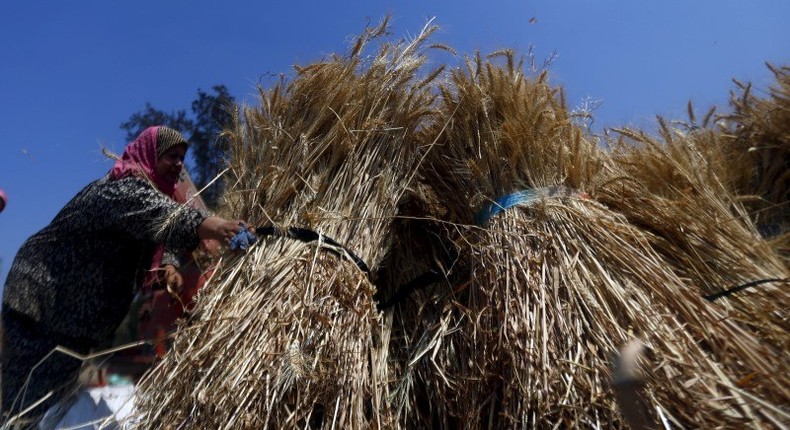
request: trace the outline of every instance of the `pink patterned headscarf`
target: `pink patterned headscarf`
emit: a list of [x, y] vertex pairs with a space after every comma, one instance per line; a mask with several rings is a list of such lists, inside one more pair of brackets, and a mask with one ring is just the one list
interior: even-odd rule
[[143, 175], [153, 182], [160, 191], [173, 199], [177, 188], [177, 182], [171, 182], [164, 178], [157, 175], [156, 170], [158, 158], [157, 155], [157, 134], [161, 126], [153, 126], [146, 129], [132, 142], [127, 146], [122, 155], [115, 163], [110, 172], [110, 180], [118, 180], [132, 175], [137, 176]]

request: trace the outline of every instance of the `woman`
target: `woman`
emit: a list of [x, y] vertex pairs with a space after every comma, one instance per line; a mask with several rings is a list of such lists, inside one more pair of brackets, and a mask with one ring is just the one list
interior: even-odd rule
[[4, 190], [2, 189], [0, 189], [0, 211], [1, 213], [4, 209], [7, 203], [7, 196]]
[[[211, 216], [172, 200], [183, 164], [188, 144], [181, 134], [169, 128], [159, 126], [148, 128], [126, 148], [107, 176], [88, 185], [65, 206], [48, 226], [28, 239], [20, 249], [9, 272], [3, 293], [2, 314], [4, 333], [2, 348], [2, 406], [6, 419], [20, 413], [54, 390], [54, 394], [23, 416], [34, 424], [48, 408], [75, 389], [82, 361], [61, 353], [51, 354], [38, 368], [33, 367], [58, 345], [83, 354], [111, 336], [126, 314], [136, 291], [153, 277], [151, 268], [158, 269], [171, 253], [193, 249], [202, 238], [227, 242], [241, 229], [241, 221], [230, 221]], [[172, 282], [178, 282], [170, 267], [165, 278]]]

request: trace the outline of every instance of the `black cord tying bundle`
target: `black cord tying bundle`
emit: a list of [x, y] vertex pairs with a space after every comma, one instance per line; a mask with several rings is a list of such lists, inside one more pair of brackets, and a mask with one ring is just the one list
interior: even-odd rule
[[707, 300], [711, 302], [730, 295], [748, 288], [767, 283], [778, 282], [787, 282], [790, 278], [781, 279], [779, 278], [770, 278], [750, 282], [716, 293], [704, 296], [703, 297]]
[[289, 227], [284, 230], [269, 226], [255, 228], [255, 233], [259, 236], [270, 236], [293, 239], [308, 243], [318, 241], [329, 246], [322, 247], [332, 253], [341, 257], [345, 256], [352, 260], [358, 268], [368, 275], [370, 272], [368, 267], [363, 260], [356, 255], [347, 248], [334, 240], [324, 235], [309, 229], [297, 227]]
[[414, 291], [445, 279], [445, 275], [438, 270], [433, 269], [420, 275], [402, 286], [396, 291], [394, 295], [387, 300], [378, 304], [377, 306], [379, 310], [384, 310], [402, 301]]

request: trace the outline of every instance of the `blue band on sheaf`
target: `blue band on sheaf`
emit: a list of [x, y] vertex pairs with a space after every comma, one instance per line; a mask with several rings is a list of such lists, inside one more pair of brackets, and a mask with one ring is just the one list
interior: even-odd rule
[[525, 204], [540, 198], [543, 195], [532, 189], [527, 189], [500, 197], [493, 202], [485, 206], [476, 216], [476, 224], [482, 226], [492, 217], [507, 209], [520, 204]]
[[477, 225], [482, 226], [492, 217], [509, 208], [519, 205], [531, 204], [543, 198], [578, 196], [585, 196], [574, 189], [562, 186], [550, 186], [552, 187], [531, 188], [516, 192], [500, 197], [493, 202], [485, 206], [477, 215], [475, 219]]

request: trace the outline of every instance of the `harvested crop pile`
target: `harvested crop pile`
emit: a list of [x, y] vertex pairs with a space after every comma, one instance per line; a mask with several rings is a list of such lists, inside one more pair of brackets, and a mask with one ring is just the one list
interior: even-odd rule
[[731, 96], [732, 113], [724, 117], [727, 127], [724, 132], [735, 138], [730, 147], [731, 163], [735, 164], [731, 170], [742, 173], [742, 179], [735, 189], [737, 194], [752, 197], [746, 204], [763, 234], [773, 239], [772, 244], [783, 255], [786, 265], [790, 266], [790, 66], [776, 67], [768, 65], [776, 79], [776, 84], [771, 88], [767, 97], [757, 97], [750, 84], [736, 82], [741, 91]]
[[[260, 94], [260, 107], [246, 107], [228, 134], [233, 153], [226, 200], [229, 212], [273, 228], [247, 254], [225, 260], [207, 288], [199, 296], [192, 320], [176, 335], [173, 349], [141, 385], [140, 421], [143, 428], [329, 428], [358, 429], [390, 427], [393, 419], [386, 401], [389, 374], [387, 369], [388, 331], [373, 301], [374, 288], [366, 270], [375, 271], [391, 244], [391, 226], [399, 198], [416, 170], [418, 141], [414, 136], [433, 104], [429, 84], [435, 75], [419, 73], [424, 62], [423, 45], [433, 28], [427, 28], [410, 43], [382, 44], [375, 55], [367, 56], [365, 47], [386, 32], [386, 23], [361, 35], [349, 54], [299, 68], [294, 78]], [[315, 241], [300, 240], [300, 233], [318, 233]]]
[[[551, 86], [546, 71], [530, 77], [514, 54], [505, 50], [486, 58], [476, 55], [444, 76], [442, 67], [426, 71], [425, 43], [435, 28], [428, 26], [412, 42], [391, 44], [380, 41], [387, 32], [387, 22], [362, 34], [348, 53], [298, 68], [294, 77], [260, 93], [260, 106], [240, 108], [233, 126], [224, 132], [232, 149], [223, 211], [261, 227], [259, 242], [244, 254], [227, 254], [198, 298], [193, 314], [175, 335], [172, 350], [141, 384], [138, 423], [145, 429], [196, 428], [238, 429], [281, 428], [624, 428], [613, 383], [635, 383], [634, 413], [651, 422], [703, 428], [780, 427], [788, 422], [789, 379], [786, 264], [774, 245], [764, 241], [755, 223], [776, 222], [788, 176], [768, 155], [787, 150], [779, 106], [787, 106], [786, 68], [777, 72], [781, 84], [769, 105], [744, 95], [731, 120], [739, 122], [738, 135], [704, 127], [674, 129], [663, 123], [659, 138], [631, 129], [619, 129], [620, 140], [607, 150], [568, 110], [560, 90]], [[613, 360], [633, 339], [640, 339], [647, 352], [633, 355], [634, 373], [625, 381], [613, 373]], [[710, 299], [724, 289], [757, 280], [765, 285], [719, 300]], [[733, 170], [732, 153], [751, 163], [749, 173]], [[745, 194], [760, 196], [765, 206], [743, 206]], [[778, 119], [758, 124], [758, 117], [770, 114]], [[381, 42], [375, 54], [366, 54], [369, 44]]]
[[[732, 140], [718, 130], [698, 129], [687, 132], [661, 122], [660, 139], [633, 130], [621, 129], [622, 137], [613, 147], [606, 176], [610, 178], [596, 193], [597, 199], [627, 218], [629, 222], [643, 230], [652, 247], [666, 260], [671, 269], [699, 294], [715, 301], [714, 305], [740, 324], [781, 351], [789, 347], [790, 316], [784, 304], [790, 300], [790, 291], [787, 287], [790, 274], [775, 248], [760, 235], [740, 197], [731, 191], [732, 178], [738, 176], [740, 166], [731, 163], [729, 159]], [[722, 297], [728, 289], [750, 286], [754, 287]]]
[[598, 200], [600, 191], [611, 185], [609, 156], [575, 126], [560, 93], [548, 85], [545, 73], [529, 80], [511, 54], [505, 54], [504, 66], [474, 57], [441, 88], [441, 116], [426, 133], [426, 141], [434, 140], [421, 171], [423, 182], [432, 188], [410, 216], [427, 221], [411, 223], [408, 232], [426, 230], [442, 239], [421, 244], [440, 248], [424, 255], [451, 256], [439, 264], [448, 278], [396, 305], [393, 339], [403, 336], [410, 352], [403, 354], [398, 404], [406, 422], [419, 422], [422, 428], [536, 428], [615, 427], [623, 425], [612, 393], [612, 362], [620, 347], [636, 336], [644, 340], [651, 352], [644, 365], [642, 400], [650, 420], [657, 422], [659, 415], [676, 424], [699, 427], [769, 425], [788, 418], [780, 407], [788, 397], [784, 351], [775, 349], [702, 298], [701, 287], [678, 275], [670, 260], [652, 245], [651, 232]]

